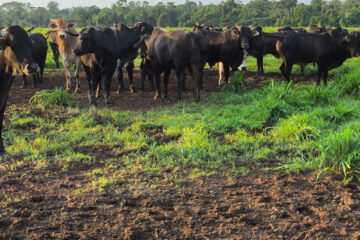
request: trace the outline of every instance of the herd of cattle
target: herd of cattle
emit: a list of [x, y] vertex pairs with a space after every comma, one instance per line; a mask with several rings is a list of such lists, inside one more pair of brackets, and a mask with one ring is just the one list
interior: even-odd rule
[[[44, 34], [49, 41], [56, 67], [59, 67], [58, 59], [60, 55], [65, 70], [66, 90], [69, 91], [72, 87], [70, 67], [75, 64], [75, 92], [79, 91], [79, 72], [81, 64], [85, 72], [89, 89], [89, 99], [91, 104], [95, 103], [95, 97], [101, 81], [105, 92], [105, 102], [109, 104], [111, 79], [116, 69], [119, 73], [119, 93], [124, 89], [121, 69], [125, 67], [129, 77], [131, 91], [136, 91], [133, 79], [134, 60], [140, 52], [142, 58], [141, 69], [141, 87], [144, 88], [144, 81], [147, 75], [154, 91], [153, 76], [155, 77], [155, 94], [154, 99], [161, 97], [160, 78], [163, 73], [164, 97], [167, 97], [167, 87], [171, 70], [174, 69], [178, 82], [177, 98], [181, 98], [181, 94], [184, 87], [184, 70], [187, 69], [196, 83], [196, 99], [199, 100], [202, 82], [203, 68], [207, 62], [211, 67], [217, 62], [219, 66], [220, 81], [228, 82], [230, 70], [246, 69], [246, 59], [249, 54], [257, 59], [258, 75], [264, 74], [263, 65], [263, 55], [270, 54], [282, 59], [280, 70], [286, 80], [290, 82], [290, 75], [293, 64], [298, 64], [303, 67], [309, 63], [318, 64], [317, 86], [322, 76], [326, 86], [328, 70], [339, 66], [348, 58], [360, 56], [360, 32], [354, 31], [349, 34], [347, 30], [340, 28], [310, 28], [309, 33], [301, 28], [280, 28], [274, 33], [264, 33], [261, 27], [252, 28], [245, 26], [236, 26], [224, 30], [195, 25], [192, 32], [181, 30], [169, 32], [156, 28], [145, 22], [138, 22], [132, 29], [122, 24], [115, 24], [110, 28], [103, 28], [89, 27], [77, 32], [74, 24], [63, 18], [51, 19], [50, 30]], [[31, 33], [18, 26], [12, 26], [0, 31], [0, 155], [4, 153], [4, 149], [1, 134], [3, 126], [2, 122], [10, 87], [14, 77], [18, 73], [22, 73], [24, 77], [24, 86], [26, 86], [26, 75], [33, 75], [35, 85], [41, 82], [47, 53], [47, 39], [40, 33]]]

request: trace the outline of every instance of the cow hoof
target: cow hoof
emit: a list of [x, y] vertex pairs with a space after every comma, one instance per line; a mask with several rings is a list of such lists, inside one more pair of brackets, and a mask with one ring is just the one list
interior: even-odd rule
[[70, 88], [66, 88], [65, 91], [66, 92], [68, 93], [70, 90]]
[[125, 89], [124, 87], [119, 87], [117, 93], [117, 94], [121, 94]]
[[137, 92], [135, 85], [130, 85], [130, 92], [133, 93]]
[[80, 89], [75, 89], [74, 94], [79, 94], [81, 92]]

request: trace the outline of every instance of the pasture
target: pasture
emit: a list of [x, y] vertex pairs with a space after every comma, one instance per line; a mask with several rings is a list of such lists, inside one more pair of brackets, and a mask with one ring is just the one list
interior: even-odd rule
[[[281, 61], [271, 56], [264, 57], [265, 76], [255, 77], [256, 60], [249, 57], [248, 72], [233, 79], [231, 84], [222, 88], [217, 88], [217, 71], [207, 67], [204, 74], [204, 89], [199, 103], [194, 101], [194, 84], [187, 75], [187, 88], [182, 101], [175, 101], [176, 80], [173, 75], [170, 80], [169, 98], [155, 101], [146, 81], [145, 91], [116, 93], [117, 75], [112, 80], [111, 105], [105, 105], [103, 98], [97, 99], [97, 106], [88, 106], [87, 85], [83, 72], [81, 76], [81, 93], [74, 95], [59, 90], [65, 83], [63, 70], [53, 70], [53, 62], [48, 54], [43, 84], [37, 89], [21, 87], [21, 77], [16, 78], [10, 92], [3, 133], [7, 154], [0, 159], [0, 238], [57, 239], [97, 239], [101, 237], [108, 239], [209, 239], [228, 238], [259, 239], [266, 237], [270, 239], [308, 238], [319, 239], [356, 239], [360, 237], [359, 227], [360, 129], [359, 91], [360, 79], [359, 58], [348, 59], [341, 67], [330, 71], [329, 87], [314, 87], [316, 66], [307, 65], [304, 79], [297, 66], [293, 71], [293, 84], [284, 83], [278, 69]], [[139, 73], [137, 69], [134, 77], [139, 90]]]

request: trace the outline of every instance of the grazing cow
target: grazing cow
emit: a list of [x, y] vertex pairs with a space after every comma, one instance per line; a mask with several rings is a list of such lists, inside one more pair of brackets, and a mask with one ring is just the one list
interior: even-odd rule
[[192, 76], [193, 80], [197, 82], [196, 97], [198, 102], [200, 98], [200, 83], [201, 73], [206, 61], [204, 53], [206, 53], [206, 40], [201, 33], [191, 32], [184, 30], [178, 30], [170, 32], [158, 28], [153, 31], [151, 35], [144, 35], [140, 41], [134, 46], [138, 48], [145, 44], [147, 51], [147, 58], [149, 58], [151, 62], [152, 68], [156, 81], [156, 92], [154, 98], [155, 99], [161, 98], [160, 75], [164, 71], [164, 82], [165, 88], [164, 93], [164, 97], [167, 97], [168, 91], [167, 87], [171, 70], [174, 67], [178, 82], [178, 87], [177, 98], [180, 99], [182, 94], [184, 79], [184, 71], [187, 67]]
[[23, 73], [27, 75], [36, 73], [38, 69], [38, 65], [34, 63], [33, 58], [31, 52], [32, 48], [32, 44], [27, 32], [22, 28], [18, 26], [11, 26], [7, 28], [6, 33], [3, 37], [0, 37], [0, 106], [0, 155], [4, 154], [5, 152], [2, 139], [3, 120], [4, 114], [9, 92], [14, 76], [18, 73]]
[[[42, 83], [43, 75], [44, 68], [46, 59], [47, 51], [48, 48], [46, 39], [45, 38], [42, 34], [38, 33], [31, 33], [29, 36], [32, 42], [32, 51], [33, 61], [37, 63], [39, 67], [39, 71], [35, 74], [33, 75], [34, 87], [35, 88], [37, 87], [37, 83]], [[26, 76], [27, 75], [23, 74], [24, 86], [25, 89], [27, 87], [27, 83]]]
[[343, 28], [336, 28], [324, 33], [315, 34], [317, 33], [299, 34], [295, 32], [288, 32], [281, 37], [279, 39], [276, 45], [276, 49], [283, 61], [280, 69], [285, 79], [289, 82], [290, 80], [290, 75], [293, 64], [298, 64], [317, 63], [318, 67], [317, 81], [317, 85], [320, 85], [320, 80], [323, 76], [324, 85], [327, 85], [328, 70], [335, 68], [341, 65], [347, 58], [359, 56], [360, 52], [359, 48], [353, 35], [344, 34]]
[[80, 84], [79, 80], [80, 62], [80, 58], [74, 54], [74, 50], [77, 46], [78, 42], [78, 38], [77, 38], [79, 34], [75, 31], [75, 23], [69, 23], [67, 19], [63, 18], [59, 18], [57, 19], [50, 19], [52, 23], [48, 26], [55, 30], [50, 30], [45, 34], [48, 34], [52, 32], [56, 32], [56, 42], [59, 48], [60, 56], [61, 56], [63, 65], [65, 70], [66, 86], [66, 91], [69, 91], [71, 87], [71, 74], [70, 67], [75, 64], [75, 76], [76, 82], [75, 89], [75, 93], [79, 92]]
[[[256, 31], [252, 32], [249, 27], [239, 26], [236, 25], [235, 27], [229, 30], [221, 32], [209, 31], [203, 30], [199, 30], [205, 37], [208, 42], [208, 52], [207, 63], [211, 66], [218, 62], [222, 62], [224, 70], [224, 75], [225, 82], [228, 82], [229, 74], [229, 67], [232, 67], [233, 71], [237, 70], [239, 66], [243, 63], [243, 57], [244, 53], [249, 47], [250, 38], [259, 34], [260, 33]], [[221, 70], [221, 65], [219, 65], [219, 73]]]
[[59, 69], [57, 68], [61, 67], [59, 65], [59, 60], [58, 60], [60, 55], [59, 48], [57, 42], [57, 36], [56, 32], [50, 32], [47, 36], [48, 38], [50, 47], [53, 54], [53, 57], [52, 57], [55, 64], [55, 68]]
[[[121, 26], [121, 30], [108, 28], [98, 29], [92, 27], [84, 29], [80, 32], [80, 41], [78, 46], [73, 52], [78, 56], [90, 53], [94, 53], [97, 59], [101, 59], [100, 62], [102, 77], [102, 82], [104, 83], [105, 97], [105, 102], [110, 104], [110, 86], [112, 77], [115, 70], [117, 58], [118, 59], [134, 51], [133, 45], [140, 40], [140, 34], [144, 32], [145, 33], [153, 29], [153, 27], [146, 23], [138, 23], [135, 27], [130, 29], [125, 26]], [[94, 81], [92, 84], [90, 91], [90, 102], [94, 104], [94, 93], [97, 87], [98, 83]]]

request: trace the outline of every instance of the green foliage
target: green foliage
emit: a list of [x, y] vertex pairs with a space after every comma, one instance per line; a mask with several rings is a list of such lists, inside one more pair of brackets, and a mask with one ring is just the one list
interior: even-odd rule
[[346, 129], [336, 133], [331, 133], [327, 136], [322, 139], [319, 146], [321, 153], [320, 159], [318, 167], [323, 168], [329, 167], [339, 171], [343, 174], [345, 181], [354, 176], [360, 179], [360, 139], [359, 132], [355, 132], [350, 129]]
[[36, 106], [45, 109], [57, 107], [68, 107], [72, 105], [72, 96], [68, 93], [65, 92], [59, 88], [57, 88], [53, 90], [47, 90], [37, 91], [34, 95], [29, 101], [30, 105]]
[[290, 140], [291, 139], [298, 141], [304, 141], [313, 140], [317, 139], [320, 135], [320, 131], [316, 128], [315, 127], [310, 125], [309, 116], [308, 114], [303, 114], [299, 115], [292, 115], [290, 118], [281, 120], [277, 126], [272, 130], [272, 134], [275, 138], [279, 137]]
[[335, 85], [339, 90], [340, 88], [341, 93], [346, 94], [354, 95], [355, 96], [359, 96], [360, 84], [360, 69], [358, 68], [353, 69], [349, 70], [347, 74], [342, 75], [335, 79]]
[[223, 90], [229, 92], [240, 93], [244, 86], [243, 82], [243, 78], [244, 72], [240, 71], [236, 70], [238, 71], [235, 71], [231, 80], [229, 84], [226, 84], [223, 88]]
[[118, 1], [109, 8], [105, 8], [101, 9], [95, 6], [85, 7], [76, 7], [65, 9], [59, 9], [57, 2], [51, 1], [47, 8], [39, 7], [33, 7], [31, 3], [6, 2], [1, 5], [1, 19], [2, 25], [7, 26], [13, 25], [45, 27], [49, 24], [48, 18], [65, 17], [74, 21], [78, 26], [83, 27], [94, 25], [101, 27], [106, 27], [111, 26], [113, 22], [121, 22], [131, 27], [136, 21], [145, 21], [160, 27], [191, 27], [195, 23], [204, 23], [208, 25], [218, 26], [222, 27], [226, 25], [233, 26], [236, 22], [245, 25], [270, 26], [282, 26], [287, 25], [304, 27], [309, 25], [344, 26], [360, 26], [359, 14], [360, 4], [358, 1], [323, 1], [319, 4], [320, 1], [313, 1], [307, 5], [293, 0], [285, 1], [252, 0], [245, 3], [229, 0], [216, 4], [205, 4], [191, 1], [176, 5], [170, 2], [151, 5], [147, 2], [134, 2]]

